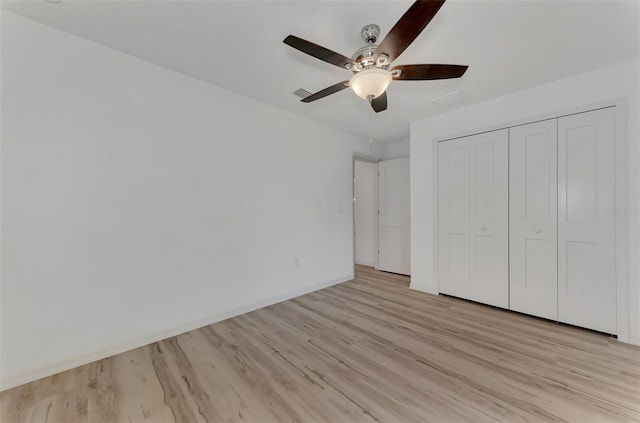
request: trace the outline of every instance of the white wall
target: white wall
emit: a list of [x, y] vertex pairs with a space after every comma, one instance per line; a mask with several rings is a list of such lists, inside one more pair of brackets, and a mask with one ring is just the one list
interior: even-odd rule
[[377, 175], [378, 167], [376, 163], [354, 160], [354, 193], [355, 247], [355, 263], [370, 266], [375, 266], [378, 245], [377, 241], [378, 223], [378, 210]]
[[1, 381], [2, 389], [212, 322], [233, 314], [353, 277], [352, 193], [352, 158], [354, 150], [369, 152], [367, 141], [51, 28], [3, 11], [1, 30], [2, 41], [1, 272]]
[[387, 160], [399, 158], [405, 158], [410, 156], [410, 139], [384, 143], [380, 143], [380, 155], [382, 160]]
[[628, 205], [630, 209], [628, 250], [630, 259], [629, 268], [630, 341], [640, 345], [640, 254], [638, 246], [640, 237], [639, 207], [640, 189], [638, 166], [640, 155], [639, 115], [640, 71], [639, 61], [635, 59], [532, 88], [411, 123], [411, 202], [412, 228], [412, 287], [436, 293], [438, 289], [435, 276], [436, 252], [434, 247], [436, 214], [435, 141], [479, 130], [505, 127], [509, 124], [562, 113], [567, 110], [604, 102], [623, 97], [627, 100], [627, 116], [626, 135], [628, 143]]

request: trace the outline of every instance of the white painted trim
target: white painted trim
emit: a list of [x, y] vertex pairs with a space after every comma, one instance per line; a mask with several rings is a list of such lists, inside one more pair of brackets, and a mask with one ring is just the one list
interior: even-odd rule
[[434, 236], [432, 240], [433, 244], [433, 253], [434, 257], [433, 266], [433, 284], [432, 289], [434, 294], [439, 294], [439, 255], [438, 251], [439, 245], [439, 195], [438, 191], [439, 183], [439, 163], [438, 142], [434, 141], [432, 144], [432, 154], [434, 158], [432, 167], [434, 186], [432, 202], [434, 213], [434, 219], [432, 223]]
[[640, 346], [640, 338], [634, 337], [630, 337], [629, 339], [629, 343], [631, 344]]
[[359, 260], [355, 260], [355, 264], [372, 267], [375, 267], [375, 263], [373, 262], [368, 262]]
[[[628, 136], [627, 132], [628, 114], [628, 100], [625, 96], [601, 102], [576, 107], [535, 117], [517, 120], [452, 134], [431, 140], [435, 158], [433, 167], [434, 181], [432, 202], [434, 209], [433, 232], [434, 258], [434, 270], [433, 286], [425, 289], [411, 284], [410, 288], [435, 294], [439, 294], [438, 253], [438, 159], [438, 143], [444, 141], [485, 132], [493, 131], [527, 124], [539, 121], [558, 118], [565, 116], [611, 107], [615, 107], [616, 125], [616, 137], [615, 141], [616, 157], [616, 209], [621, 210], [627, 210], [629, 192], [627, 187], [628, 175], [627, 164]], [[640, 345], [640, 339], [630, 337], [629, 275], [628, 238], [628, 216], [623, 214], [616, 216], [616, 274], [617, 304], [617, 336], [619, 341], [636, 345]]]
[[582, 113], [615, 106], [626, 102], [626, 98], [616, 98], [610, 100], [571, 108], [560, 111], [553, 112], [528, 118], [514, 120], [475, 129], [453, 133], [433, 139], [436, 143], [477, 134], [515, 127], [545, 120], [560, 118], [566, 116]]
[[132, 340], [110, 348], [97, 350], [68, 360], [64, 360], [27, 372], [6, 376], [0, 382], [0, 391], [2, 391], [45, 377], [112, 356], [197, 329], [206, 326], [243, 314], [312, 292], [354, 279], [354, 274], [350, 274], [343, 277], [326, 282], [316, 284], [306, 288], [260, 301], [220, 313], [201, 319], [158, 333], [138, 339]]
[[380, 246], [379, 244], [380, 240], [379, 227], [379, 215], [380, 217], [379, 208], [379, 160], [376, 166], [376, 173], [373, 179], [374, 179], [375, 204], [377, 205], [377, 213], [375, 219], [375, 228], [378, 228], [374, 232], [374, 245], [375, 243], [374, 252], [374, 261], [373, 265], [374, 269], [379, 270], [379, 250]]
[[[617, 305], [617, 338], [622, 342], [630, 343], [630, 330], [629, 277], [628, 232], [628, 215], [615, 213], [615, 245]], [[627, 168], [628, 148], [627, 128], [628, 120], [628, 102], [626, 98], [615, 100], [615, 129], [616, 133], [615, 140], [615, 201], [617, 210], [626, 210], [628, 206], [628, 172]]]
[[423, 285], [412, 283], [410, 285], [410, 289], [427, 293], [435, 295], [439, 294], [437, 290], [432, 287], [427, 285]]

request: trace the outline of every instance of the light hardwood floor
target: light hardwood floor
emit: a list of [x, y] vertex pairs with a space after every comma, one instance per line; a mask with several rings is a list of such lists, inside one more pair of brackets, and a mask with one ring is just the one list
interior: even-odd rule
[[408, 290], [408, 278], [357, 266], [356, 280], [331, 287], [0, 393], [1, 422], [281, 422], [323, 421], [328, 422], [516, 422], [520, 421], [623, 422], [640, 421], [640, 349], [599, 334], [451, 298], [435, 296]]

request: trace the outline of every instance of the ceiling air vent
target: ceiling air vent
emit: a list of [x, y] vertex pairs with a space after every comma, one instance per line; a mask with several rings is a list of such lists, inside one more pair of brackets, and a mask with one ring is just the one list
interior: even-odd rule
[[465, 93], [461, 90], [458, 90], [440, 97], [433, 100], [431, 102], [439, 106], [444, 107], [449, 106], [463, 102], [471, 98]]
[[311, 93], [301, 88], [293, 92], [293, 94], [301, 98], [305, 98], [312, 94]]

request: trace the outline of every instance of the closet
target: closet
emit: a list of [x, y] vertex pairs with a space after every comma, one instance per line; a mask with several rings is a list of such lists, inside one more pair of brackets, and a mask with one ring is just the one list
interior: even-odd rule
[[438, 225], [439, 281], [440, 292], [528, 314], [614, 334], [617, 330], [616, 319], [615, 230], [615, 188], [615, 108], [611, 107], [440, 142], [438, 148], [439, 177], [438, 188]]

